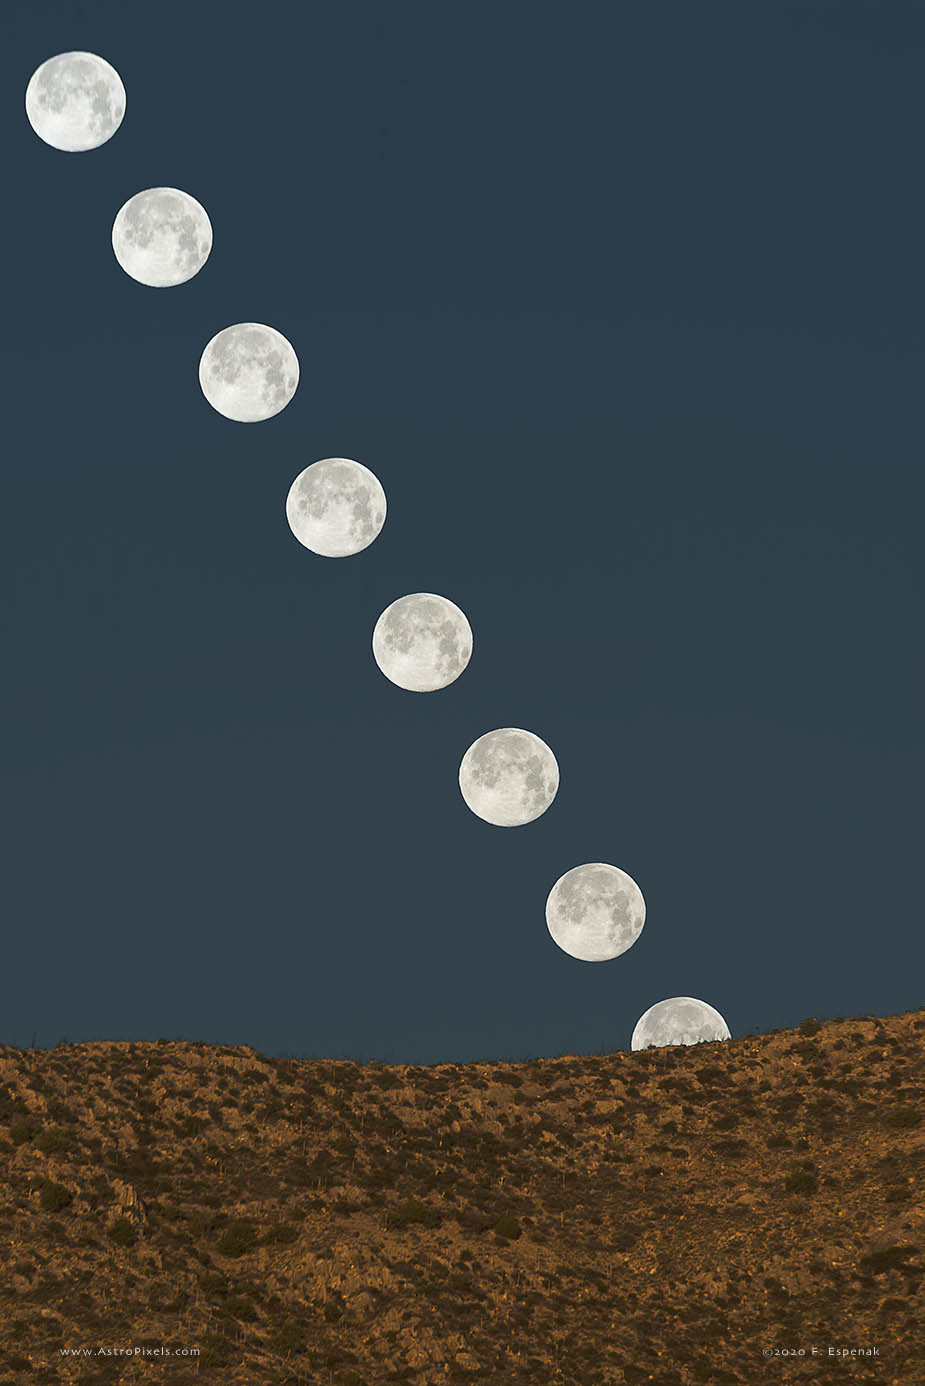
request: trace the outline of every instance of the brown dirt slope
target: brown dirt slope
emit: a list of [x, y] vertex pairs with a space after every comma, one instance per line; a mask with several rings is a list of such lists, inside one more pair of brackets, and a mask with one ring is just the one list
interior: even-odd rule
[[[669, 1386], [816, 1380], [866, 1386], [925, 1382], [923, 1038], [925, 1011], [883, 1019], [864, 1017], [692, 1047], [508, 1063], [416, 1067], [269, 1058], [253, 1050], [177, 1042], [80, 1044], [35, 1051], [0, 1048], [0, 1144], [5, 1172], [0, 1189], [0, 1386], [16, 1383], [310, 1383], [331, 1386], [486, 1382], [494, 1386], [599, 1386], [646, 1382]], [[828, 1348], [877, 1351], [847, 1360]]]

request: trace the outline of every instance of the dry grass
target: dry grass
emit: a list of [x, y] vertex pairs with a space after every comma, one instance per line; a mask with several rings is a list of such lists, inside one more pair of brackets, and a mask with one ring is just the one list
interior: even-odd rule
[[[0, 1048], [0, 1138], [7, 1174], [0, 1190], [2, 1386], [26, 1383], [213, 1382], [383, 1386], [387, 1383], [606, 1386], [646, 1381], [665, 1386], [850, 1378], [853, 1386], [923, 1381], [922, 1210], [924, 1014], [916, 1012], [883, 1020], [867, 1017], [682, 1049], [506, 1063], [416, 1067], [268, 1058], [252, 1050], [181, 1043], [80, 1044], [40, 1052]], [[67, 1360], [62, 1345], [199, 1346], [199, 1361]], [[765, 1361], [762, 1348], [879, 1346], [875, 1362]]]

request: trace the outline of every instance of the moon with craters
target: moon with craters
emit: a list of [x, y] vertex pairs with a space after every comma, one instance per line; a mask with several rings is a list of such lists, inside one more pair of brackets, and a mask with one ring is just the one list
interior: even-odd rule
[[633, 1051], [655, 1046], [686, 1045], [730, 1039], [730, 1031], [722, 1015], [706, 1002], [690, 997], [672, 997], [655, 1004], [641, 1016], [632, 1034], [631, 1047]]
[[200, 203], [186, 192], [171, 187], [157, 187], [138, 192], [121, 207], [113, 224], [111, 239], [114, 253], [121, 268], [139, 283], [154, 287], [174, 286], [186, 282], [199, 272], [210, 254], [213, 236], [210, 220]]
[[408, 691], [427, 692], [442, 689], [457, 679], [469, 663], [473, 646], [472, 631], [465, 614], [448, 598], [432, 593], [413, 593], [398, 599], [382, 612], [374, 629], [372, 643], [374, 658], [380, 670], [391, 682]]
[[535, 734], [519, 728], [501, 728], [484, 734], [469, 747], [462, 759], [459, 770], [459, 785], [464, 801], [475, 815], [496, 826], [520, 826], [535, 820], [547, 811], [559, 787], [559, 766], [550, 748]]
[[367, 548], [377, 538], [385, 522], [387, 505], [385, 493], [377, 477], [359, 462], [345, 458], [324, 458], [304, 469], [293, 481], [286, 500], [286, 516], [293, 535], [305, 547], [322, 556], [336, 558], [353, 555]]
[[288, 340], [274, 328], [260, 323], [245, 322], [231, 325], [213, 336], [202, 353], [199, 368], [199, 380], [205, 398], [214, 409], [225, 417], [238, 422], [251, 422], [267, 420], [282, 411], [294, 396], [299, 380], [299, 365], [296, 354]]
[[51, 147], [68, 152], [82, 152], [99, 147], [113, 136], [123, 120], [126, 104], [126, 93], [119, 74], [107, 61], [95, 54], [81, 51], [72, 51], [56, 55], [43, 62], [32, 75], [26, 89], [25, 106], [28, 119], [35, 133]]
[[645, 902], [640, 888], [628, 874], [613, 865], [602, 863], [587, 863], [572, 868], [558, 879], [549, 894], [546, 905], [546, 920], [550, 935], [560, 948], [574, 958], [590, 962], [608, 961], [627, 951], [639, 937], [645, 921]]

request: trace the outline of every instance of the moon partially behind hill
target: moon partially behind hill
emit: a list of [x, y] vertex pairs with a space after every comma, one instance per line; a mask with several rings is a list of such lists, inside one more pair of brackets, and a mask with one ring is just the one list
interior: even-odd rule
[[126, 93], [119, 74], [106, 60], [91, 52], [70, 51], [53, 56], [41, 64], [33, 74], [27, 86], [25, 100], [27, 117], [35, 133], [51, 147], [67, 152], [83, 152], [100, 146], [111, 138], [122, 122], [126, 106]]
[[293, 398], [299, 381], [299, 365], [296, 354], [288, 340], [275, 329], [264, 324], [247, 322], [234, 324], [220, 331], [207, 344], [200, 359], [199, 378], [202, 391], [210, 405], [225, 417], [238, 422], [265, 421], [282, 411]]
[[465, 614], [447, 598], [433, 593], [413, 593], [398, 599], [382, 612], [373, 631], [372, 646], [375, 660], [382, 673], [397, 686], [409, 691], [422, 692], [436, 691], [455, 681], [467, 666], [473, 649], [472, 631]]
[[322, 556], [335, 558], [354, 555], [371, 545], [383, 528], [387, 507], [385, 492], [374, 473], [358, 462], [345, 458], [324, 458], [304, 469], [293, 481], [286, 499], [286, 517], [293, 535], [305, 547]]
[[535, 820], [549, 808], [558, 790], [559, 772], [555, 757], [546, 743], [533, 733], [519, 728], [500, 728], [483, 735], [472, 744], [463, 756], [459, 770], [459, 785], [464, 801], [475, 815], [496, 826], [520, 826]]
[[114, 254], [122, 269], [137, 282], [154, 287], [175, 286], [193, 278], [204, 265], [211, 251], [213, 235], [209, 217], [199, 202], [185, 191], [168, 187], [158, 187], [141, 191], [125, 202], [114, 219], [111, 238]]
[[690, 997], [672, 997], [655, 1004], [640, 1017], [632, 1034], [631, 1049], [635, 1051], [654, 1046], [685, 1045], [729, 1039], [731, 1034], [721, 1014], [706, 1002]]
[[627, 951], [639, 937], [645, 921], [645, 902], [640, 888], [629, 875], [617, 867], [604, 863], [587, 863], [572, 868], [558, 879], [549, 894], [546, 905], [546, 920], [550, 935], [562, 950], [577, 959], [590, 962], [608, 961]]

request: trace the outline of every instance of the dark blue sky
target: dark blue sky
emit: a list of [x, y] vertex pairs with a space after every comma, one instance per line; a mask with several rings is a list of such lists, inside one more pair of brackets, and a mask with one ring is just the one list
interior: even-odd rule
[[[5, 0], [1, 21], [5, 422], [0, 503], [3, 633], [4, 1042], [180, 1037], [292, 1053], [422, 1063], [626, 1049], [640, 1013], [667, 995], [695, 995], [719, 1008], [735, 1035], [825, 1016], [896, 1012], [921, 1004], [923, 309], [925, 7], [838, 3], [304, 3], [128, 5]], [[71, 48], [98, 52], [117, 68], [128, 92], [124, 125], [101, 149], [65, 155], [41, 143], [24, 117], [24, 87], [43, 59]], [[382, 536], [358, 557], [327, 561], [300, 547], [285, 524], [284, 496], [298, 471], [330, 454], [357, 458], [383, 481], [390, 509]], [[149, 290], [124, 275], [110, 249], [111, 221], [128, 196], [158, 184], [188, 190], [210, 213], [215, 247], [202, 273], [178, 288]], [[250, 319], [277, 327], [298, 351], [302, 379], [292, 404], [271, 421], [238, 425], [213, 412], [198, 389], [198, 356], [219, 328]], [[514, 724], [540, 734], [559, 758], [561, 790], [546, 815], [521, 829], [492, 828], [467, 810], [455, 780], [461, 755], [483, 731]], [[399, 595], [442, 592], [468, 613], [476, 643], [464, 676], [437, 694], [405, 693], [379, 674], [369, 644], [378, 613]], [[543, 912], [553, 881], [582, 861], [611, 861], [639, 881], [649, 912], [639, 942], [611, 963], [579, 963], [551, 941]]]

